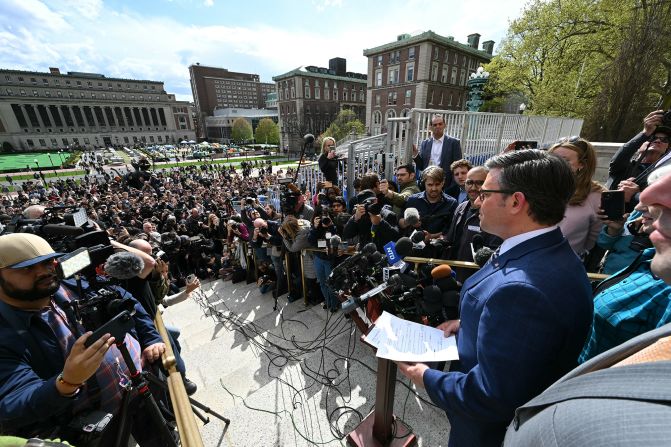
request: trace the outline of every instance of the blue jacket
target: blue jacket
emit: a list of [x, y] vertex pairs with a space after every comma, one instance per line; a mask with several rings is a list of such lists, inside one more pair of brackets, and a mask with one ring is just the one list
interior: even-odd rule
[[[53, 330], [40, 318], [34, 316], [35, 312], [20, 311], [0, 300], [0, 425], [6, 433], [10, 428], [14, 433], [27, 434], [33, 430], [58, 425], [58, 418], [68, 419], [77, 399], [60, 396], [56, 388], [54, 381], [63, 368], [68, 353], [63, 353]], [[135, 329], [129, 333], [139, 342], [142, 348], [162, 341], [151, 320], [142, 307], [130, 294], [124, 295], [135, 302]], [[66, 294], [62, 287], [53, 298], [60, 308]]]
[[450, 373], [429, 369], [422, 377], [428, 394], [435, 403], [446, 411], [451, 425], [449, 446], [501, 446], [507, 426], [513, 418], [515, 408], [525, 403], [574, 367], [588, 331], [592, 317], [591, 287], [583, 267], [558, 228], [517, 245], [486, 265], [466, 281], [462, 289], [460, 306], [461, 326], [457, 336], [457, 342], [460, 359]]

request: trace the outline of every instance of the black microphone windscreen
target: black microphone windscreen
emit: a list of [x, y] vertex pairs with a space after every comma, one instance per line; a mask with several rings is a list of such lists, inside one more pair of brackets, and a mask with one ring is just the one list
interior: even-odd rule
[[420, 220], [420, 216], [418, 211], [416, 208], [410, 207], [405, 210], [404, 214], [404, 218], [406, 226], [410, 226], [413, 227], [418, 224]]
[[489, 260], [494, 251], [488, 247], [483, 247], [475, 252], [474, 261], [477, 264], [482, 268]]
[[411, 237], [412, 242], [415, 244], [417, 244], [424, 241], [425, 237], [424, 233], [422, 231], [418, 231], [414, 233], [413, 233]]
[[339, 235], [335, 234], [337, 235], [333, 235], [329, 240], [329, 243], [332, 248], [336, 248], [340, 245], [342, 241]]
[[481, 234], [476, 234], [472, 237], [471, 241], [473, 248], [473, 250], [477, 252], [479, 250], [485, 246], [484, 239]]
[[309, 134], [309, 133], [304, 136], [304, 141], [306, 144], [310, 144], [314, 142], [315, 138], [313, 134]]
[[383, 259], [384, 255], [382, 255], [382, 253], [375, 251], [377, 252], [372, 253], [369, 255], [367, 257], [368, 262], [372, 264], [377, 264]]
[[413, 243], [411, 239], [407, 237], [402, 237], [396, 242], [395, 247], [397, 254], [402, 258], [411, 255], [413, 248]]
[[362, 248], [361, 252], [365, 255], [367, 256], [377, 251], [377, 248], [374, 242], [369, 242]]
[[423, 293], [423, 306], [428, 313], [433, 314], [439, 312], [442, 307], [442, 303], [443, 299], [442, 293], [438, 287], [432, 285], [424, 288]]
[[134, 278], [144, 269], [144, 261], [136, 254], [124, 251], [111, 255], [107, 260], [104, 268], [106, 273], [113, 278], [122, 280]]
[[391, 276], [388, 281], [389, 285], [390, 285], [396, 288], [411, 289], [417, 285], [416, 279], [409, 275], [401, 273], [398, 273]]

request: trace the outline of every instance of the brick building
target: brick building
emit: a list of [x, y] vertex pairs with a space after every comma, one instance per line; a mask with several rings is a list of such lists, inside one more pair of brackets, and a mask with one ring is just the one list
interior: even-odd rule
[[478, 50], [480, 34], [469, 35], [467, 44], [456, 42], [452, 36], [444, 37], [429, 30], [418, 35], [412, 36], [405, 34], [398, 36], [397, 41], [364, 50], [363, 54], [368, 58], [368, 75], [366, 113], [366, 126], [371, 135], [375, 135], [386, 132], [386, 123], [388, 118], [406, 116], [412, 108], [423, 108], [447, 110], [464, 110], [467, 99], [466, 83], [470, 74], [476, 71], [479, 65], [489, 62], [492, 57], [494, 41], [484, 41], [482, 50]]
[[303, 135], [310, 132], [316, 136], [323, 132], [343, 109], [351, 109], [363, 123], [365, 119], [366, 103], [366, 74], [346, 72], [346, 60], [342, 58], [334, 58], [329, 61], [329, 68], [312, 66], [300, 67], [289, 72], [273, 77], [276, 84], [281, 146], [292, 152], [300, 152], [303, 146]]
[[[222, 108], [257, 109], [265, 108], [268, 94], [275, 91], [275, 84], [260, 82], [259, 74], [233, 72], [226, 69], [201, 65], [197, 63], [189, 67], [191, 85], [198, 123], [207, 123], [206, 117], [214, 116], [214, 110]], [[204, 128], [199, 130], [199, 137], [203, 138], [208, 131]]]

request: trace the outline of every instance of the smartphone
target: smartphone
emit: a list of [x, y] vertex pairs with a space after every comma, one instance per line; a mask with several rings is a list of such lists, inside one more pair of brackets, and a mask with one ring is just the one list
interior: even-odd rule
[[625, 202], [624, 191], [620, 190], [612, 190], [610, 191], [603, 191], [601, 195], [601, 208], [606, 215], [608, 220], [618, 221], [623, 219], [623, 215], [625, 214]]
[[195, 280], [195, 275], [193, 274], [191, 274], [186, 277], [186, 283], [189, 284], [193, 283]]
[[515, 145], [514, 150], [529, 149], [537, 149], [538, 147], [538, 142], [536, 141], [515, 141]]
[[324, 188], [331, 188], [333, 186], [332, 182], [328, 181], [325, 181], [323, 182]]
[[131, 315], [128, 311], [123, 311], [92, 333], [86, 341], [84, 346], [88, 347], [101, 338], [104, 334], [109, 333], [118, 342], [124, 340], [126, 333], [127, 333], [134, 328], [134, 322]]
[[155, 256], [157, 260], [159, 259], [165, 261], [166, 259], [166, 254], [164, 251], [160, 250], [156, 253], [156, 255]]

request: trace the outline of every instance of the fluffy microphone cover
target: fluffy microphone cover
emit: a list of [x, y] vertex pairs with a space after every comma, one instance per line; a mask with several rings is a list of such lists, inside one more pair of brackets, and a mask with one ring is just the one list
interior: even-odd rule
[[126, 279], [130, 279], [138, 275], [144, 269], [144, 261], [138, 256], [129, 252], [120, 252], [114, 254], [109, 257], [105, 264], [105, 272], [113, 278], [125, 280]]

